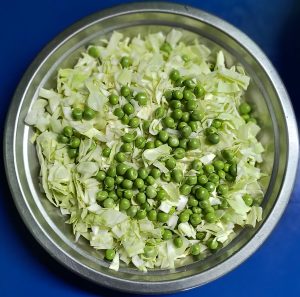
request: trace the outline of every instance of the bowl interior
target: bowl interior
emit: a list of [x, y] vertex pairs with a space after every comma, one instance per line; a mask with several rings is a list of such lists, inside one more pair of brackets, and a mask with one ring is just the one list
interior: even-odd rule
[[[15, 128], [14, 149], [16, 171], [23, 196], [32, 215], [42, 231], [54, 245], [60, 249], [67, 257], [71, 257], [74, 261], [96, 272], [98, 276], [105, 275], [112, 279], [116, 278], [141, 282], [160, 282], [180, 279], [202, 273], [217, 267], [237, 252], [245, 248], [268, 217], [276, 202], [284, 177], [287, 155], [287, 136], [285, 120], [282, 107], [272, 81], [259, 61], [249, 52], [245, 46], [222, 30], [204, 21], [181, 14], [165, 12], [138, 12], [117, 15], [102, 19], [91, 18], [92, 22], [80, 28], [81, 24], [78, 25], [78, 30], [63, 41], [51, 45], [52, 50], [42, 61], [30, 79], [28, 87], [23, 95]], [[224, 50], [228, 65], [240, 63], [251, 78], [251, 83], [247, 92], [246, 97], [255, 107], [257, 117], [262, 128], [259, 137], [265, 148], [264, 161], [261, 166], [267, 177], [261, 181], [266, 192], [263, 204], [264, 210], [262, 222], [254, 229], [246, 228], [226, 247], [204, 260], [193, 263], [184, 263], [184, 265], [173, 270], [160, 270], [150, 271], [146, 274], [132, 268], [123, 267], [117, 272], [108, 269], [108, 264], [102, 260], [99, 252], [91, 248], [85, 240], [81, 239], [76, 243], [70, 226], [64, 223], [68, 219], [60, 214], [59, 210], [52, 206], [42, 194], [38, 183], [39, 167], [34, 146], [29, 141], [32, 134], [32, 129], [24, 125], [24, 119], [28, 111], [38, 96], [39, 87], [54, 88], [57, 71], [60, 67], [73, 66], [80, 53], [88, 44], [95, 43], [101, 38], [108, 37], [115, 30], [130, 36], [160, 31], [168, 32], [174, 26], [184, 31], [184, 37], [188, 43], [196, 38], [215, 52], [220, 49]], [[203, 273], [203, 283], [206, 279]]]

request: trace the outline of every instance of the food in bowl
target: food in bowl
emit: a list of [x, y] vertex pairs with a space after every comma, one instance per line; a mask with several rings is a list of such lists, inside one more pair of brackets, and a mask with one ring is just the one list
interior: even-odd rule
[[68, 217], [67, 223], [72, 224], [76, 241], [81, 236], [87, 239], [92, 247], [98, 250], [106, 260], [111, 261], [110, 268], [118, 271], [120, 262], [133, 265], [143, 271], [150, 269], [168, 269], [176, 267], [178, 260], [201, 259], [229, 243], [245, 225], [255, 226], [262, 217], [261, 202], [264, 194], [259, 182], [263, 174], [259, 167], [264, 149], [257, 138], [260, 128], [244, 96], [250, 81], [241, 64], [227, 67], [223, 52], [213, 53], [196, 39], [193, 44], [181, 41], [182, 31], [172, 29], [166, 36], [162, 32], [129, 38], [115, 31], [109, 40], [103, 39], [97, 44], [88, 46], [73, 68], [59, 69], [55, 89], [40, 89], [39, 96], [25, 119], [27, 124], [34, 126], [35, 132], [31, 140], [36, 146], [41, 172], [41, 184], [47, 198]]

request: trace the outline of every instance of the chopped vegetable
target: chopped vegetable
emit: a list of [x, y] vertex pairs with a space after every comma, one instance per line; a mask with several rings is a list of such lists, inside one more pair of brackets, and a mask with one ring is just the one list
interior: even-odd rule
[[130, 39], [117, 32], [113, 33], [110, 39], [88, 47], [72, 69], [59, 69], [55, 88], [50, 90], [41, 89], [37, 100], [24, 121], [35, 128], [35, 142], [41, 169], [41, 184], [47, 198], [68, 217], [67, 223], [72, 225], [76, 241], [81, 235], [108, 261], [111, 269], [118, 270], [120, 265], [131, 264], [143, 271], [156, 268], [169, 269], [180, 265], [180, 259], [188, 257], [202, 258], [229, 243], [237, 233], [235, 227], [254, 226], [262, 219], [262, 209], [259, 205], [264, 194], [258, 180], [262, 175], [259, 165], [263, 160], [262, 155], [264, 148], [256, 137], [260, 130], [253, 115], [255, 106], [246, 102], [244, 94], [251, 80], [241, 67], [226, 68], [222, 50], [215, 57], [207, 47], [198, 43], [186, 44], [181, 40], [182, 31], [172, 30], [166, 35], [160, 32]]

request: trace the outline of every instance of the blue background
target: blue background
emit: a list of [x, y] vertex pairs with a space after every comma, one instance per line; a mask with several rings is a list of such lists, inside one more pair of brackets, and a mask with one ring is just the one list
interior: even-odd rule
[[[70, 1], [56, 0], [35, 1], [31, 0], [1, 0], [0, 5], [0, 31], [1, 35], [0, 52], [0, 119], [1, 135], [6, 114], [13, 92], [27, 67], [41, 49], [60, 32], [76, 21], [89, 14], [101, 9], [129, 1], [77, 0]], [[103, 296], [112, 296], [121, 294], [95, 285], [78, 277], [63, 267], [50, 257], [36, 242], [25, 227], [15, 208], [5, 180], [4, 170], [2, 168], [0, 177], [0, 296]], [[175, 295], [177, 296], [249, 296], [300, 296], [300, 254], [299, 250], [300, 236], [300, 180], [299, 176], [287, 210], [275, 230], [265, 243], [251, 258], [227, 275], [205, 286]], [[239, 28], [251, 37], [263, 50], [274, 64], [287, 87], [298, 119], [300, 115], [299, 104], [300, 94], [299, 90], [300, 48], [300, 0], [294, 0], [225, 0], [195, 1], [179, 1], [200, 8], [223, 18]], [[4, 168], [2, 158], [0, 167]]]

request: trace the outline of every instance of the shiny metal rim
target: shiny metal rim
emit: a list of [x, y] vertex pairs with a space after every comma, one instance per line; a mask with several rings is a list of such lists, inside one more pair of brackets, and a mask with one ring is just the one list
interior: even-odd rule
[[[129, 4], [106, 10], [92, 15], [75, 24], [55, 38], [38, 56], [27, 70], [16, 91], [7, 117], [4, 141], [4, 156], [6, 172], [15, 203], [23, 219], [28, 228], [39, 242], [53, 257], [76, 273], [97, 283], [109, 287], [129, 292], [152, 293], [168, 293], [187, 289], [201, 285], [213, 280], [225, 274], [243, 262], [259, 247], [272, 231], [279, 220], [289, 200], [296, 174], [298, 158], [298, 133], [294, 113], [286, 91], [277, 73], [267, 58], [253, 41], [237, 29], [220, 19], [204, 12], [190, 7], [169, 3], [141, 3]], [[31, 78], [38, 69], [40, 64], [48, 58], [53, 50], [70, 37], [96, 21], [118, 15], [129, 14], [139, 12], [164, 12], [187, 16], [209, 24], [222, 31], [239, 41], [259, 62], [262, 67], [269, 76], [281, 100], [283, 111], [286, 116], [286, 129], [288, 133], [288, 156], [285, 180], [290, 182], [284, 182], [276, 203], [269, 217], [250, 241], [240, 250], [224, 262], [200, 274], [172, 281], [162, 282], [137, 282], [101, 275], [92, 269], [83, 265], [60, 250], [50, 238], [42, 232], [40, 227], [33, 217], [25, 202], [22, 198], [22, 194], [16, 174], [14, 150], [13, 152], [15, 129], [15, 119], [18, 112], [20, 100], [31, 82]]]

